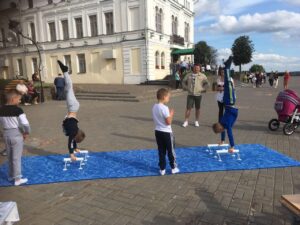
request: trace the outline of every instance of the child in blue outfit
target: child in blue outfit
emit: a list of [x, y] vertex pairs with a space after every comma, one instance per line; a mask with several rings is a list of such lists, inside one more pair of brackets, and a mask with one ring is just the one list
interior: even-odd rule
[[227, 130], [228, 140], [229, 138], [230, 147], [228, 151], [231, 153], [234, 151], [234, 144], [235, 146], [232, 130], [232, 128], [238, 116], [238, 109], [234, 107], [236, 99], [235, 92], [230, 76], [230, 68], [232, 61], [232, 56], [225, 62], [224, 75], [224, 94], [223, 101], [225, 108], [225, 112], [219, 123], [215, 123], [212, 128], [215, 133], [221, 133], [221, 143], [219, 144], [224, 144], [225, 140], [225, 130]]

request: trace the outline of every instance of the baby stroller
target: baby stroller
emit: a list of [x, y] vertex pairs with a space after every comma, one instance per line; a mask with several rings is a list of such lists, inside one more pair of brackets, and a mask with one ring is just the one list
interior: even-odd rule
[[278, 119], [271, 119], [269, 122], [269, 129], [272, 131], [279, 129], [280, 123], [280, 122], [285, 123], [284, 128], [283, 126], [283, 131], [285, 135], [290, 135], [294, 133], [294, 132], [300, 124], [300, 99], [296, 93], [296, 92], [287, 89], [279, 93], [276, 99], [275, 103], [274, 108], [277, 113], [278, 117]]

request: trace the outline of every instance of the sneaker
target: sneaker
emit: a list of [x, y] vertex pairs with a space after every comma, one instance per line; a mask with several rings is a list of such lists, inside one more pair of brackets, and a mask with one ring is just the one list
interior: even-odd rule
[[21, 179], [15, 180], [14, 184], [15, 186], [19, 186], [28, 182], [28, 179], [27, 178], [23, 178]]
[[188, 126], [188, 121], [186, 121], [182, 124], [182, 128], [183, 126], [184, 128]]
[[171, 170], [172, 174], [174, 174], [181, 172], [180, 171], [176, 166], [173, 170], [172, 168], [172, 172]]
[[199, 122], [197, 121], [195, 121], [195, 127], [199, 127]]
[[160, 170], [161, 177], [162, 176], [164, 176], [166, 172], [166, 170]]
[[25, 107], [26, 106], [32, 105], [29, 103], [24, 103]]

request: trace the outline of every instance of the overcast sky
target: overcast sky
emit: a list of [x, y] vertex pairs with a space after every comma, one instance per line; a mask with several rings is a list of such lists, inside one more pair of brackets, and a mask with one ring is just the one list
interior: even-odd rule
[[218, 50], [219, 64], [223, 58], [227, 58], [231, 52], [230, 50], [235, 39], [242, 35], [249, 35], [255, 46], [255, 51], [252, 62], [242, 67], [242, 69], [247, 69], [253, 64], [262, 64], [267, 71], [275, 70], [282, 71], [286, 70], [295, 71], [300, 71], [300, 0], [199, 0], [195, 5], [195, 42], [203, 40]]

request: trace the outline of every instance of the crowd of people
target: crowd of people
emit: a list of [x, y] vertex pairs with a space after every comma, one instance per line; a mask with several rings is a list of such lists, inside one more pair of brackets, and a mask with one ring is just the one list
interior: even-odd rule
[[[253, 88], [258, 88], [263, 86], [263, 84], [266, 84], [268, 79], [268, 82], [271, 88], [272, 87], [277, 88], [279, 83], [279, 76], [278, 72], [274, 72], [272, 71], [268, 76], [265, 72], [247, 73], [243, 78], [243, 82], [248, 83], [252, 83]], [[291, 76], [288, 70], [284, 74], [283, 79], [283, 83], [284, 89], [287, 89], [288, 88], [288, 84], [291, 77]]]

